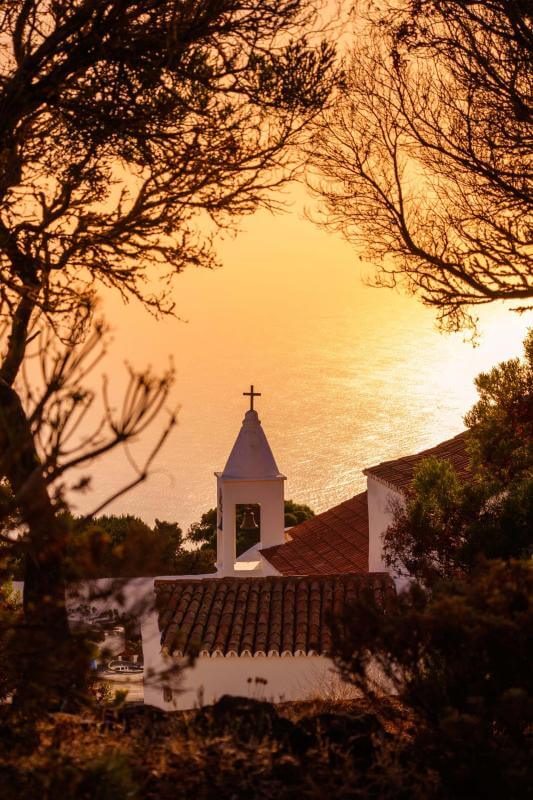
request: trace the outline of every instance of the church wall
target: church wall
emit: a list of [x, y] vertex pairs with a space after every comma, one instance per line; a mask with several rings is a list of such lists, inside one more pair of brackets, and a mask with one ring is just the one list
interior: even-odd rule
[[[342, 682], [331, 660], [323, 656], [251, 657], [219, 657], [199, 656], [193, 668], [185, 668], [181, 674], [172, 676], [165, 692], [161, 681], [154, 677], [150, 679], [145, 678], [145, 703], [169, 710], [189, 709], [201, 705], [211, 705], [224, 695], [248, 697], [275, 702], [303, 700], [318, 696], [353, 696], [356, 690]], [[160, 662], [162, 667], [171, 665], [172, 659], [165, 662], [161, 655]]]
[[367, 480], [369, 523], [369, 572], [377, 572], [388, 571], [383, 560], [383, 535], [393, 521], [393, 504], [403, 502], [402, 495], [381, 483], [369, 475]]
[[[188, 709], [202, 704], [211, 705], [224, 694], [276, 701], [305, 699], [313, 695], [327, 696], [338, 690], [340, 679], [331, 660], [323, 656], [250, 657], [230, 656], [209, 657], [199, 655], [193, 667], [186, 667], [186, 662], [182, 662], [185, 668], [179, 674], [175, 674], [176, 660], [165, 656], [161, 651], [160, 636], [157, 615], [153, 613], [145, 617], [142, 623], [143, 650], [145, 671], [144, 702], [167, 710]], [[352, 688], [343, 683], [343, 692], [352, 692]], [[168, 700], [168, 689], [172, 690], [172, 697]], [[168, 681], [166, 692], [164, 686]]]
[[259, 568], [262, 576], [278, 576], [283, 574], [273, 566], [267, 558], [264, 557], [259, 550], [260, 562], [260, 566]]
[[223, 574], [233, 574], [235, 559], [235, 505], [259, 503], [261, 508], [261, 547], [267, 547], [284, 542], [284, 479], [252, 480], [235, 480], [218, 477], [218, 495], [222, 502], [223, 531], [217, 533], [217, 547], [223, 546], [217, 552], [217, 562]]
[[[215, 657], [199, 656], [192, 667], [187, 667], [186, 662], [181, 662], [182, 669], [178, 674], [179, 661], [161, 653], [160, 633], [155, 612], [143, 619], [142, 630], [145, 674], [144, 683], [144, 703], [168, 710], [183, 710], [203, 705], [211, 705], [226, 694], [268, 700], [274, 702], [303, 700], [320, 697], [326, 699], [348, 699], [357, 696], [355, 688], [342, 680], [332, 660], [324, 656], [262, 656], [258, 657], [224, 656]], [[370, 673], [377, 686], [390, 693], [392, 689], [383, 676], [376, 664], [370, 664]]]

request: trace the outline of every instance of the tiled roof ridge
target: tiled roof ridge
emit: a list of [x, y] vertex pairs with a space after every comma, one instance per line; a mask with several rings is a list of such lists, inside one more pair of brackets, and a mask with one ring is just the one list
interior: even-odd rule
[[364, 491], [302, 522], [290, 529], [289, 534], [291, 538], [288, 542], [260, 550], [261, 555], [283, 575], [316, 575], [355, 574], [368, 572], [368, 507], [367, 492]]
[[327, 574], [318, 573], [301, 575], [272, 575], [264, 577], [231, 575], [218, 577], [214, 574], [210, 577], [203, 577], [199, 578], [186, 576], [178, 576], [170, 578], [159, 578], [154, 581], [155, 586], [174, 586], [177, 584], [197, 584], [215, 582], [219, 584], [226, 582], [253, 583], [271, 581], [282, 582], [308, 580], [315, 580], [326, 581], [334, 579], [359, 580], [363, 580], [368, 577], [388, 576], [390, 574], [385, 571], [374, 571], [376, 572], [356, 573], [350, 573], [342, 572]]
[[331, 635], [329, 629], [329, 614], [340, 617], [345, 606], [366, 589], [373, 592], [380, 602], [386, 602], [386, 597], [395, 590], [388, 573], [370, 573], [365, 575], [351, 574], [300, 576], [270, 576], [266, 578], [235, 577], [191, 579], [163, 579], [155, 582], [162, 647], [168, 654], [180, 657], [194, 651], [206, 656], [280, 656], [327, 655], [331, 645]]
[[331, 512], [341, 508], [349, 508], [353, 502], [367, 497], [367, 489], [354, 495], [329, 508], [324, 511], [314, 515], [290, 528], [288, 532], [291, 537], [298, 535], [308, 527], [318, 518], [322, 517]]
[[431, 447], [412, 454], [408, 454], [395, 459], [391, 459], [381, 462], [376, 465], [363, 469], [363, 474], [372, 478], [382, 484], [395, 491], [407, 492], [412, 480], [414, 467], [424, 459], [433, 457], [442, 460], [448, 461], [459, 474], [464, 474], [468, 472], [468, 460], [465, 445], [470, 431], [466, 429], [458, 434]]

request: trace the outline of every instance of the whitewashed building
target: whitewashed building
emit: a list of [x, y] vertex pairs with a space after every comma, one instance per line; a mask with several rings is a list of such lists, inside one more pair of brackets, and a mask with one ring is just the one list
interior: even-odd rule
[[[251, 404], [224, 469], [216, 474], [217, 488], [217, 574], [201, 576], [179, 576], [155, 580], [156, 610], [144, 619], [142, 626], [145, 673], [145, 702], [167, 709], [189, 708], [200, 703], [211, 703], [224, 694], [263, 697], [276, 701], [302, 699], [313, 695], [327, 694], [339, 680], [330, 657], [331, 634], [328, 619], [341, 617], [346, 607], [363, 591], [370, 591], [381, 604], [396, 590], [383, 561], [382, 536], [392, 521], [394, 505], [403, 501], [417, 463], [429, 456], [448, 459], [460, 474], [468, 468], [464, 433], [429, 450], [365, 469], [368, 490], [284, 532], [284, 476], [279, 470], [253, 403], [256, 394], [251, 386]], [[260, 505], [260, 541], [237, 558], [236, 551], [237, 505]], [[188, 666], [190, 657], [197, 656], [193, 666]], [[179, 666], [179, 676], [172, 673]]]
[[398, 504], [402, 504], [413, 478], [415, 468], [423, 460], [430, 457], [448, 461], [460, 476], [466, 475], [468, 468], [468, 459], [466, 445], [467, 432], [464, 432], [435, 446], [413, 455], [409, 455], [364, 469], [363, 473], [367, 478], [368, 512], [368, 541], [369, 545], [368, 564], [368, 571], [380, 571], [386, 569], [383, 558], [383, 535], [392, 522], [394, 509]]

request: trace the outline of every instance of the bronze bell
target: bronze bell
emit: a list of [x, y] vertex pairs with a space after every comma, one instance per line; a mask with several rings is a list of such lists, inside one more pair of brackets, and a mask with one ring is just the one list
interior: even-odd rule
[[250, 507], [246, 507], [244, 511], [243, 518], [240, 526], [240, 530], [251, 530], [256, 529], [259, 527], [255, 519], [254, 510]]

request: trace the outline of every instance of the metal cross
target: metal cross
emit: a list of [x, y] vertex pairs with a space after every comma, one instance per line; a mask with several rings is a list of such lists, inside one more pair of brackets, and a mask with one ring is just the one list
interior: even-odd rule
[[254, 397], [262, 396], [260, 395], [262, 394], [258, 392], [254, 392], [254, 387], [252, 384], [250, 387], [250, 392], [243, 392], [243, 396], [249, 396], [250, 398], [250, 410], [254, 411]]

